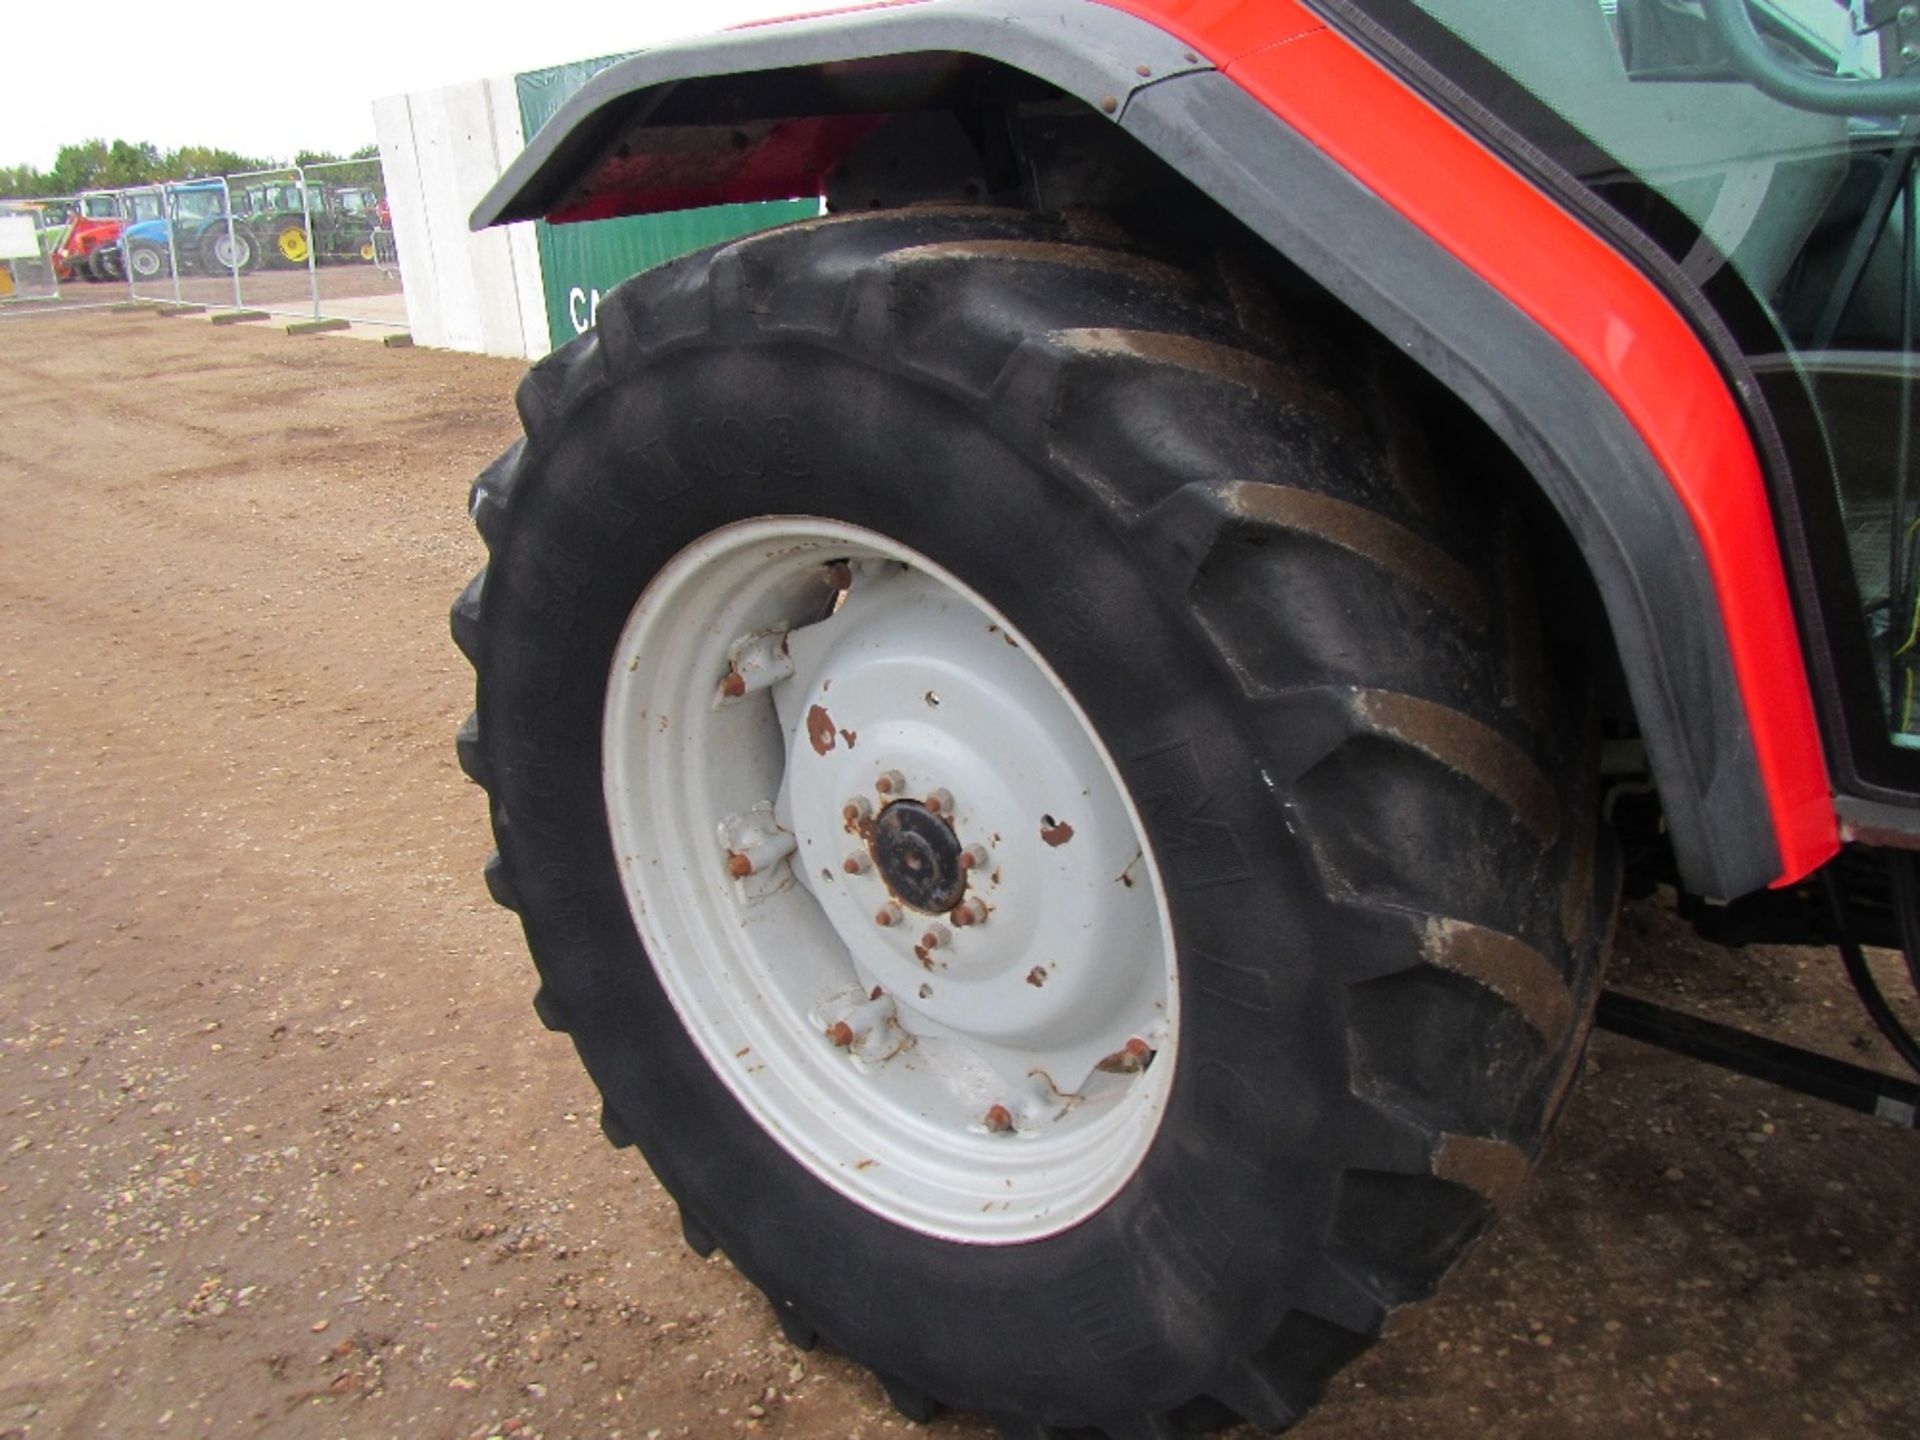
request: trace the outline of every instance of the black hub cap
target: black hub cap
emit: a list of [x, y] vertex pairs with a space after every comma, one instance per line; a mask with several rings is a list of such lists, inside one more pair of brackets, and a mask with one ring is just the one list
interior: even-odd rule
[[881, 876], [900, 902], [924, 913], [939, 914], [951, 910], [964, 897], [967, 875], [961, 863], [963, 847], [952, 828], [918, 801], [904, 800], [889, 804], [874, 821], [870, 848]]

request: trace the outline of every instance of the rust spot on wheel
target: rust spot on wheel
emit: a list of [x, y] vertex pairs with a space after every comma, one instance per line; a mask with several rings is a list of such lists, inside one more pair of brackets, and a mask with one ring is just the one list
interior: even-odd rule
[[1013, 1118], [1005, 1106], [996, 1104], [990, 1107], [983, 1118], [983, 1122], [987, 1130], [993, 1133], [1010, 1133], [1014, 1128]]
[[1046, 844], [1056, 848], [1065, 844], [1071, 840], [1075, 833], [1071, 825], [1063, 821], [1056, 821], [1052, 815], [1042, 816], [1041, 837]]
[[810, 744], [817, 754], [824, 756], [836, 745], [836, 730], [832, 719], [823, 706], [815, 705], [810, 709], [807, 719], [807, 728]]

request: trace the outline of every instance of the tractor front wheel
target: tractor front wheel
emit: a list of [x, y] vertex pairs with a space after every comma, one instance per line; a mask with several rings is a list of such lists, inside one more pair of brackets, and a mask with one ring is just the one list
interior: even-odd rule
[[722, 1247], [803, 1347], [819, 1336], [874, 1369], [911, 1417], [948, 1405], [995, 1417], [1008, 1435], [1168, 1436], [1244, 1418], [1274, 1429], [1293, 1421], [1400, 1304], [1424, 1295], [1520, 1186], [1579, 1058], [1611, 905], [1579, 714], [1547, 676], [1519, 561], [1527, 538], [1481, 476], [1430, 471], [1388, 362], [1358, 364], [1299, 317], [1277, 342], [1252, 335], [1202, 277], [1017, 212], [924, 210], [829, 218], [738, 240], [633, 279], [603, 300], [596, 330], [533, 368], [518, 393], [526, 435], [476, 482], [471, 505], [490, 563], [453, 607], [454, 636], [478, 672], [478, 708], [457, 749], [492, 801], [491, 893], [520, 914], [541, 975], [536, 1012], [570, 1036], [603, 1095], [607, 1136], [642, 1148], [701, 1254]]
[[166, 273], [168, 269], [168, 258], [166, 252], [155, 246], [140, 244], [130, 247], [126, 261], [137, 280], [153, 280]]

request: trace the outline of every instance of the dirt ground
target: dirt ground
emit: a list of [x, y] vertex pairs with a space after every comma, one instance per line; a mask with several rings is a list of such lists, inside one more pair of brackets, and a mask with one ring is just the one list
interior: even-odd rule
[[[291, 267], [264, 266], [245, 271], [240, 276], [241, 305], [299, 314], [310, 307], [316, 283], [324, 312], [353, 314], [352, 300], [398, 296], [402, 289], [400, 276], [363, 262], [330, 260], [317, 266], [311, 279], [305, 266]], [[33, 298], [22, 295], [0, 301], [0, 323], [44, 312], [94, 308], [134, 299], [164, 302], [176, 300], [174, 275], [165, 273], [151, 280], [95, 282], [75, 278], [58, 286], [59, 295]], [[184, 268], [179, 276], [179, 301], [231, 309], [235, 304], [233, 277], [230, 272], [204, 273]]]
[[[454, 768], [452, 732], [470, 706], [471, 676], [446, 637], [446, 606], [481, 557], [463, 512], [468, 477], [512, 438], [516, 364], [135, 315], [61, 314], [0, 326], [0, 1337], [0, 1440], [116, 1435], [674, 1438], [745, 1433], [828, 1440], [910, 1433], [866, 1374], [834, 1354], [796, 1354], [724, 1257], [701, 1263], [680, 1244], [673, 1207], [634, 1158], [602, 1142], [594, 1097], [566, 1042], [533, 1022], [531, 973], [513, 920], [484, 897], [484, 804]], [[1920, 1136], [1603, 1035], [1527, 1199], [1430, 1305], [1400, 1315], [1388, 1341], [1342, 1376], [1300, 1440], [1920, 1437]], [[1824, 953], [1707, 948], [1655, 905], [1623, 917], [1616, 983], [1877, 1064], [1891, 1063]], [[985, 1440], [979, 1421], [948, 1416], [922, 1432], [931, 1440]]]

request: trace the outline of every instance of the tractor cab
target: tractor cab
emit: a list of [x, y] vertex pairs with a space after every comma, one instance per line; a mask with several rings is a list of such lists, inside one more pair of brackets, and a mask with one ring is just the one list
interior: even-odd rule
[[1421, 0], [1413, 25], [1400, 7], [1360, 0], [1347, 9], [1394, 14], [1401, 60], [1450, 85], [1477, 128], [1515, 140], [1548, 184], [1639, 259], [1688, 310], [1745, 399], [1769, 478], [1837, 792], [1870, 803], [1911, 807], [1920, 793], [1920, 486], [1915, 480], [1916, 194], [1913, 163], [1920, 140], [1920, 19], [1912, 7], [1806, 0], [1558, 0], [1520, 25], [1500, 0]]

